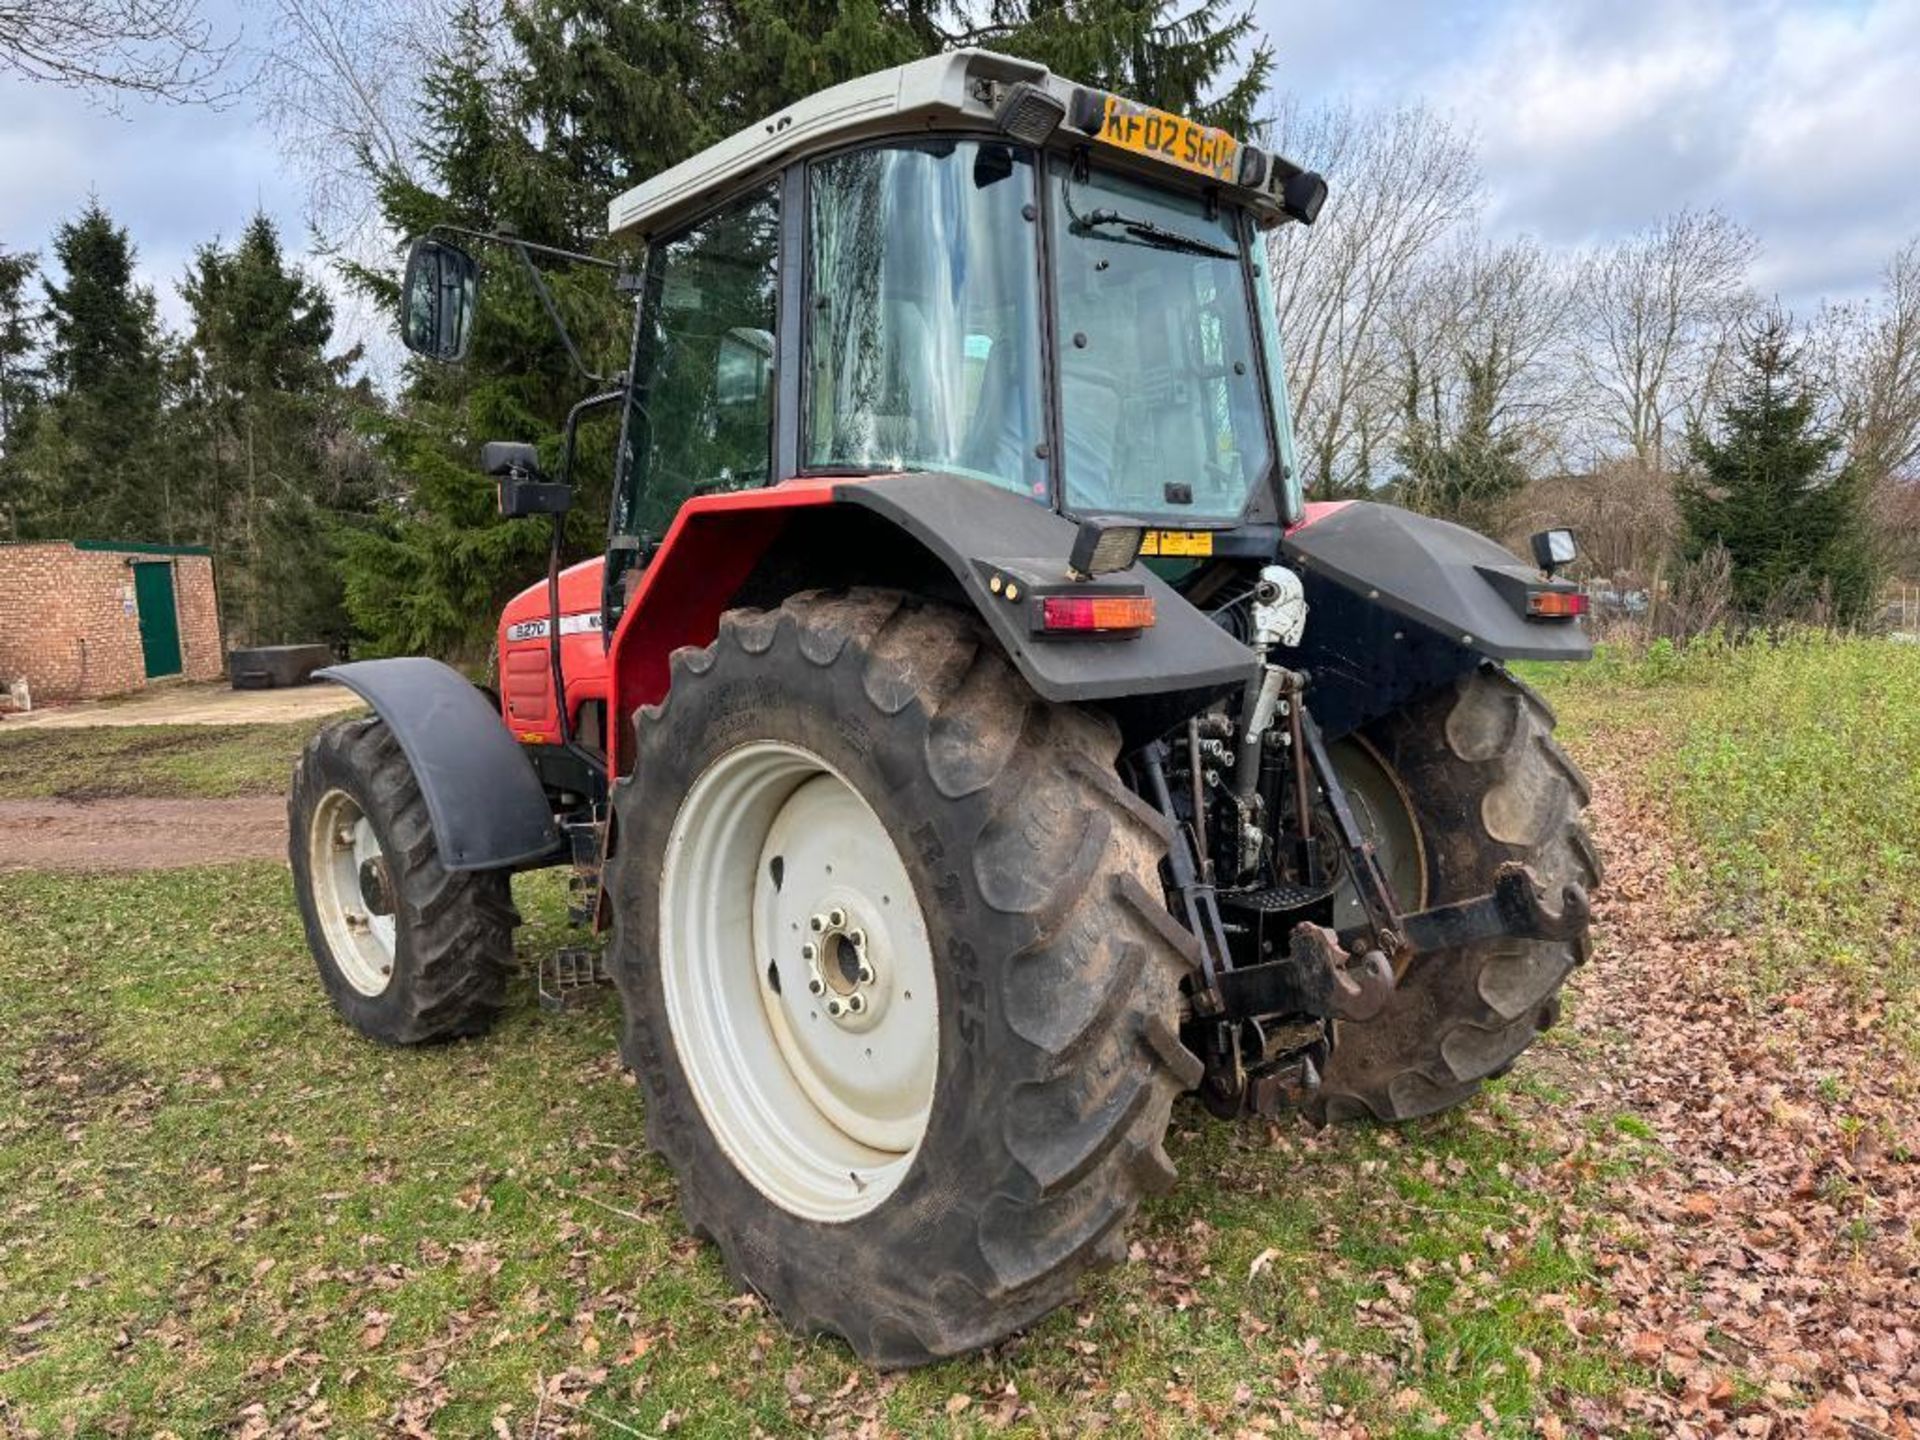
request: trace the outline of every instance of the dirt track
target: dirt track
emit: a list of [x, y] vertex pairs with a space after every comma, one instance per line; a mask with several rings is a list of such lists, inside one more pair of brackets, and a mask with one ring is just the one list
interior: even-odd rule
[[7, 732], [80, 728], [100, 726], [280, 724], [323, 717], [354, 709], [362, 703], [358, 697], [336, 685], [316, 684], [285, 689], [236, 691], [217, 684], [162, 683], [138, 695], [6, 715], [0, 728]]
[[0, 872], [27, 870], [145, 870], [285, 857], [286, 801], [278, 795], [231, 799], [0, 800]]

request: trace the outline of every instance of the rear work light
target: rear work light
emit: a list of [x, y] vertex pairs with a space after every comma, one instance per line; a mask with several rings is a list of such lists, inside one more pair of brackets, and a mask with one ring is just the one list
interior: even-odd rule
[[1534, 590], [1527, 594], [1527, 618], [1544, 619], [1570, 619], [1586, 614], [1588, 607], [1587, 595], [1578, 591]]
[[1052, 595], [1042, 599], [1041, 629], [1047, 632], [1095, 632], [1140, 630], [1155, 624], [1155, 603], [1151, 596], [1086, 596]]

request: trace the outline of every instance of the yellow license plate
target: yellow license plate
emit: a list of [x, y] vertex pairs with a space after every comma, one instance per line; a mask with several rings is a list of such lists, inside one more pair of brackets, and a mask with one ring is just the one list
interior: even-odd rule
[[1144, 535], [1140, 554], [1147, 556], [1210, 556], [1215, 552], [1212, 531], [1147, 530]]
[[1183, 168], [1224, 181], [1233, 181], [1237, 174], [1238, 141], [1229, 133], [1182, 117], [1115, 96], [1107, 96], [1098, 139], [1119, 148], [1168, 161]]

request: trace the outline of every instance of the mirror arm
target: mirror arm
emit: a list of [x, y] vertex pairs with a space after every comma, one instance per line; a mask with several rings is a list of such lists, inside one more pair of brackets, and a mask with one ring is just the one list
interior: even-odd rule
[[578, 402], [569, 410], [565, 423], [560, 480], [571, 485], [578, 423], [585, 413], [623, 400], [627, 394], [627, 376], [613, 377], [613, 388], [587, 397]]
[[548, 256], [609, 271], [619, 275], [624, 273], [622, 265], [610, 260], [522, 239], [510, 231], [480, 231], [452, 224], [442, 223], [431, 226], [426, 233], [430, 235], [445, 232], [484, 242], [508, 245], [523, 251], [532, 251]]
[[527, 245], [516, 238], [510, 238], [505, 241], [516, 251], [549, 320], [562, 341], [574, 368], [586, 379], [597, 384], [606, 384], [608, 378], [591, 369], [585, 364], [544, 280], [529, 254]]

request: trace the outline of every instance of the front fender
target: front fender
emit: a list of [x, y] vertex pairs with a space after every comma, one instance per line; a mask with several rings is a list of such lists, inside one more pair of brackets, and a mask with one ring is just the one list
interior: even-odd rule
[[426, 657], [404, 657], [350, 663], [317, 671], [314, 678], [345, 686], [366, 701], [387, 725], [399, 743], [425, 799], [441, 863], [454, 871], [518, 868], [558, 857], [562, 838], [546, 796], [530, 761], [481, 691], [452, 668]]

